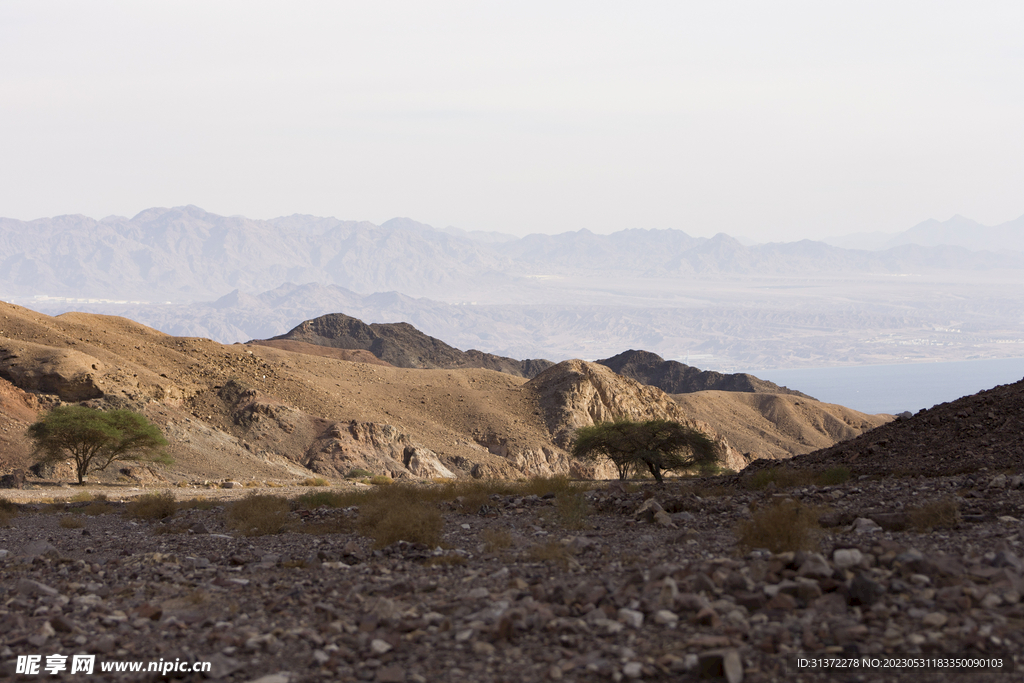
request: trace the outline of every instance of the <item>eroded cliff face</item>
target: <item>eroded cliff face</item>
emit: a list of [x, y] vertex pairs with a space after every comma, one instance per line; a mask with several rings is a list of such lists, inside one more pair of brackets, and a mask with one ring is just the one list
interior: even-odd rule
[[454, 478], [458, 475], [442, 463], [435, 452], [416, 442], [413, 436], [390, 424], [351, 420], [347, 422], [333, 421], [318, 418], [237, 382], [231, 380], [220, 389], [219, 394], [228, 407], [238, 436], [250, 448], [290, 460], [313, 473], [333, 478], [344, 478], [355, 468], [396, 478]]
[[720, 465], [730, 469], [741, 470], [750, 460], [734, 449], [725, 438], [705, 422], [693, 420], [673, 399], [659, 389], [644, 385], [615, 373], [605, 366], [580, 360], [569, 360], [556, 365], [537, 376], [524, 386], [535, 393], [537, 402], [543, 412], [553, 444], [564, 450], [570, 447], [575, 431], [581, 427], [621, 418], [635, 420], [668, 419], [688, 425], [706, 434], [718, 443], [722, 453]]

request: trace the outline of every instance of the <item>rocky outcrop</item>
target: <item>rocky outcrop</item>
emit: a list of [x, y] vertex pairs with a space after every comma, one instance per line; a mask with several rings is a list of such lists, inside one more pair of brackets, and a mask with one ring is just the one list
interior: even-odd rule
[[692, 426], [715, 440], [720, 445], [722, 466], [736, 470], [742, 469], [750, 462], [708, 424], [691, 419], [675, 401], [661, 390], [618, 375], [605, 366], [580, 360], [569, 360], [549, 368], [524, 386], [535, 394], [554, 443], [563, 449], [568, 448], [577, 429], [599, 422], [623, 418], [633, 420], [668, 419]]
[[551, 362], [539, 358], [522, 361], [473, 350], [464, 352], [420, 331], [408, 323], [380, 323], [368, 324], [339, 312], [305, 321], [287, 333], [273, 338], [269, 341], [286, 340], [339, 349], [364, 350], [393, 366], [405, 368], [439, 368], [443, 369], [476, 368], [490, 369], [522, 377], [532, 377], [551, 366]]
[[105, 372], [104, 364], [96, 358], [78, 351], [51, 347], [33, 343], [3, 339], [0, 343], [0, 376], [23, 390], [56, 395], [65, 401], [80, 401], [104, 396], [97, 379]]
[[242, 440], [276, 456], [290, 460], [314, 473], [342, 479], [354, 469], [361, 469], [395, 478], [454, 478], [458, 475], [443, 464], [436, 454], [390, 424], [357, 421], [335, 422], [317, 418], [235, 381], [230, 381], [219, 390], [220, 397], [231, 406], [231, 413]]
[[607, 359], [595, 361], [617, 373], [645, 384], [657, 387], [670, 394], [679, 394], [710, 390], [793, 395], [811, 399], [807, 394], [743, 373], [724, 374], [712, 371], [706, 371], [675, 361], [668, 361], [651, 352], [640, 350], [629, 350]]

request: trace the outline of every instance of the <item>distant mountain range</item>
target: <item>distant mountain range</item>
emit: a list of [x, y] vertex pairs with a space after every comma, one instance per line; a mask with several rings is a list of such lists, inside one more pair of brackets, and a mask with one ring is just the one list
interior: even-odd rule
[[911, 244], [927, 247], [947, 246], [958, 247], [970, 250], [1009, 251], [1024, 252], [1024, 216], [996, 226], [987, 226], [959, 215], [955, 215], [946, 221], [926, 220], [905, 231], [897, 233], [858, 233], [823, 239], [826, 243], [834, 246], [853, 249], [883, 250]]
[[[177, 302], [212, 299], [234, 290], [265, 291], [287, 283], [315, 282], [340, 286], [363, 294], [392, 290], [445, 300], [512, 303], [507, 297], [530, 290], [531, 279], [599, 276], [607, 279], [841, 273], [901, 273], [926, 270], [1024, 269], [1024, 253], [1008, 253], [1009, 245], [972, 241], [972, 245], [990, 246], [996, 251], [980, 252], [954, 246], [903, 244], [877, 253], [845, 249], [807, 240], [747, 247], [723, 233], [711, 238], [694, 238], [679, 230], [632, 229], [599, 236], [586, 230], [518, 238], [493, 234], [441, 230], [401, 217], [377, 226], [369, 223], [298, 215], [267, 220], [217, 216], [194, 206], [148, 209], [132, 218], [110, 217], [98, 221], [84, 216], [63, 216], [27, 222], [0, 218], [0, 297], [36, 295]], [[927, 235], [930, 229], [919, 226], [912, 230]], [[1011, 226], [999, 233], [1014, 237]]]
[[[691, 354], [704, 366], [729, 372], [762, 368], [1024, 356], [1024, 305], [1016, 293], [1024, 268], [1024, 253], [1012, 250], [1013, 226], [999, 232], [1003, 243], [980, 238], [973, 245], [993, 248], [981, 252], [958, 246], [904, 244], [881, 251], [846, 249], [814, 241], [746, 246], [726, 235], [698, 239], [678, 230], [625, 230], [606, 236], [584, 231], [522, 237], [428, 226], [403, 217], [380, 224], [298, 215], [265, 220], [218, 216], [189, 206], [149, 209], [132, 218], [67, 216], [31, 221], [0, 219], [0, 298], [52, 315], [72, 310], [123, 315], [169, 333], [232, 342], [276, 337], [306, 320], [337, 312], [371, 323], [407, 323], [458, 348], [514, 358], [604, 358], [635, 347], [685, 362]], [[973, 225], [945, 222], [943, 231], [989, 235]]]

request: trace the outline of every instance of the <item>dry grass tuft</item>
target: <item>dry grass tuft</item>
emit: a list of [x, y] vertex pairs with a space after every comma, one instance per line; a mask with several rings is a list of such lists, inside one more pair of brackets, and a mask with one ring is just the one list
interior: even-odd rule
[[959, 499], [953, 496], [947, 496], [942, 498], [908, 510], [910, 526], [916, 531], [925, 532], [930, 532], [937, 528], [956, 528], [961, 522]]
[[325, 487], [330, 485], [329, 481], [321, 477], [312, 477], [304, 480], [299, 483], [301, 486], [318, 487]]
[[59, 527], [67, 529], [79, 529], [84, 527], [85, 525], [84, 521], [79, 516], [76, 515], [72, 516], [64, 516], [59, 521]]
[[509, 548], [513, 545], [513, 539], [509, 531], [504, 529], [499, 529], [492, 527], [488, 527], [481, 532], [480, 537], [483, 542], [485, 552], [492, 553]]
[[0, 527], [4, 527], [8, 526], [12, 518], [17, 515], [18, 509], [16, 505], [5, 498], [0, 498]]
[[455, 566], [468, 564], [466, 558], [456, 553], [449, 553], [443, 555], [433, 556], [429, 558], [424, 562], [424, 566]]
[[83, 491], [76, 494], [69, 499], [70, 502], [90, 502], [94, 500], [93, 494], [87, 491]]
[[569, 490], [557, 496], [555, 509], [558, 522], [567, 529], [574, 530], [581, 530], [589, 527], [589, 518], [593, 511], [592, 507], [585, 497], [582, 491]]
[[229, 526], [248, 536], [265, 535], [280, 533], [290, 521], [290, 505], [286, 498], [279, 496], [253, 494], [231, 504], [226, 510], [226, 519]]
[[385, 475], [377, 475], [370, 478], [369, 483], [375, 486], [386, 486], [390, 485], [395, 482], [392, 478]]
[[202, 497], [177, 502], [178, 510], [192, 509], [209, 510], [217, 506], [215, 501]]
[[[382, 548], [401, 540], [412, 543], [420, 543], [433, 547], [439, 545], [444, 523], [443, 517], [435, 504], [417, 499], [412, 495], [398, 496], [389, 496], [379, 495], [367, 499], [360, 506], [357, 528], [364, 535], [374, 539], [374, 547]], [[398, 494], [409, 493], [408, 487], [396, 487]]]
[[800, 470], [785, 466], [759, 470], [744, 480], [745, 487], [749, 490], [763, 490], [773, 483], [778, 489], [783, 489], [801, 486], [831, 486], [843, 483], [850, 479], [851, 473], [849, 469], [840, 465], [823, 470]]
[[153, 520], [163, 519], [172, 516], [177, 512], [178, 506], [173, 494], [169, 492], [154, 494], [143, 494], [128, 504], [125, 512], [127, 516], [140, 519]]
[[815, 549], [820, 531], [818, 512], [794, 500], [781, 500], [754, 512], [751, 519], [740, 522], [736, 530], [738, 544], [746, 549], [765, 548], [776, 553], [790, 551]]
[[97, 501], [90, 504], [81, 509], [81, 512], [87, 515], [93, 516], [112, 513], [116, 509], [111, 505], [97, 500]]
[[572, 556], [571, 552], [567, 546], [555, 540], [551, 540], [543, 544], [535, 544], [528, 549], [526, 555], [528, 560], [538, 562], [548, 562], [556, 564], [564, 569], [568, 568]]

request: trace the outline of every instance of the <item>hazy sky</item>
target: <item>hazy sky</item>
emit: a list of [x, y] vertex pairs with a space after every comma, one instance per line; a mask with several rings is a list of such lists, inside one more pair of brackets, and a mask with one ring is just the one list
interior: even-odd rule
[[1003, 2], [601, 2], [252, 2], [60, 2], [0, 0], [0, 216], [27, 219], [70, 213], [131, 215], [147, 207], [194, 204], [216, 213], [260, 218], [303, 213], [374, 221], [405, 215], [434, 225], [515, 233], [672, 227], [697, 236], [725, 232], [764, 240], [905, 229], [926, 218], [946, 219], [957, 213], [991, 225], [1024, 215], [1024, 2]]

